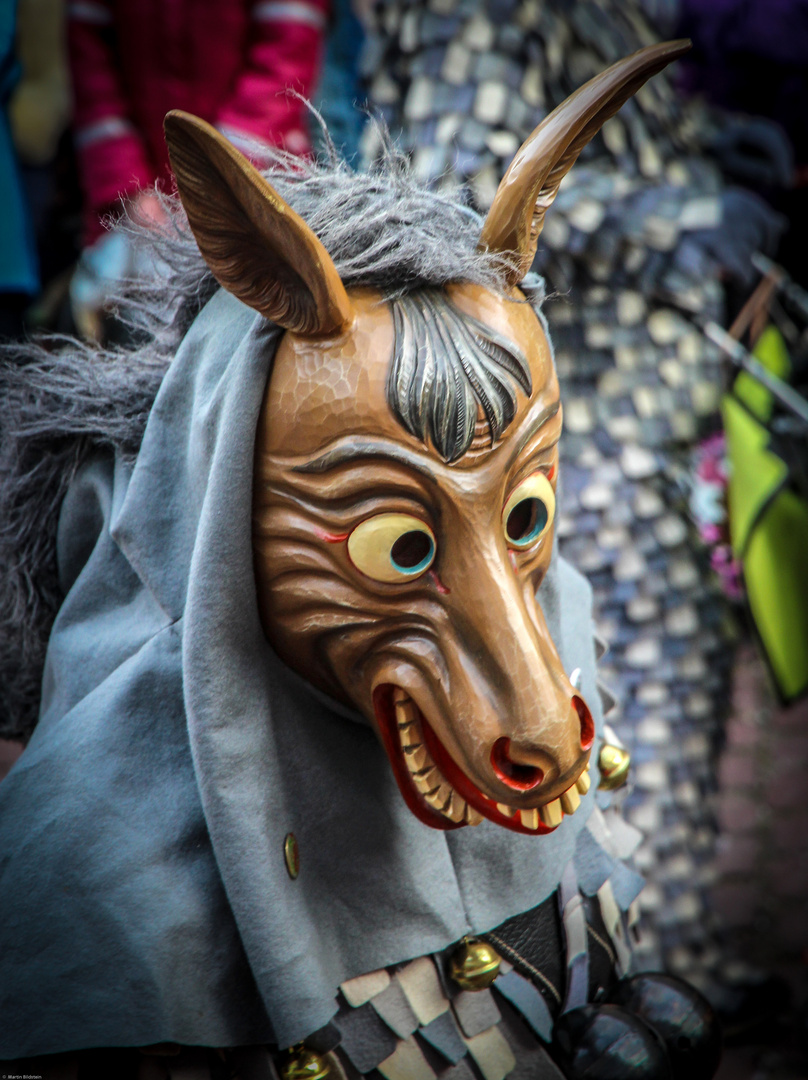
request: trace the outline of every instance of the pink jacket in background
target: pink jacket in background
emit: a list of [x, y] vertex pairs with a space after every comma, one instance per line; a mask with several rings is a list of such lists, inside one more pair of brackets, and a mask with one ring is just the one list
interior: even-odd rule
[[99, 216], [112, 209], [121, 195], [132, 193], [170, 175], [162, 128], [164, 115], [169, 109], [182, 108], [212, 123], [256, 160], [255, 142], [282, 147], [300, 155], [309, 152], [309, 142], [301, 103], [283, 92], [289, 87], [310, 96], [318, 74], [329, 0], [73, 0], [67, 4], [70, 57], [75, 99], [74, 120], [75, 140], [85, 201], [85, 242], [92, 242], [102, 231]]

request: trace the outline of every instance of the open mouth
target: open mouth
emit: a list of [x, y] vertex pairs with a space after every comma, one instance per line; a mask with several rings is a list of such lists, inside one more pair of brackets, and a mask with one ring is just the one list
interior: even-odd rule
[[[479, 824], [485, 818], [512, 831], [532, 835], [546, 834], [553, 831], [567, 815], [574, 813], [590, 786], [589, 764], [564, 792], [546, 805], [536, 808], [519, 808], [494, 801], [484, 794], [455, 763], [412, 698], [402, 688], [384, 683], [374, 690], [374, 704], [377, 721], [401, 793], [411, 811], [425, 824], [444, 830]], [[509, 785], [523, 792], [537, 786], [541, 779], [525, 776], [522, 782]]]

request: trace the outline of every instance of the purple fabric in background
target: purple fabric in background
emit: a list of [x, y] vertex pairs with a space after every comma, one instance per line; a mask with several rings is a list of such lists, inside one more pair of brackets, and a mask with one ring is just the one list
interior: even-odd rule
[[716, 104], [735, 110], [769, 117], [779, 122], [789, 134], [799, 163], [808, 159], [808, 0], [680, 0], [678, 35], [692, 37], [695, 49], [681, 64], [680, 86], [684, 93], [704, 93]]
[[693, 27], [698, 39], [694, 36], [696, 47], [706, 51], [719, 59], [735, 53], [745, 53], [787, 64], [804, 65], [808, 62], [808, 0], [681, 0], [680, 7], [683, 29]]

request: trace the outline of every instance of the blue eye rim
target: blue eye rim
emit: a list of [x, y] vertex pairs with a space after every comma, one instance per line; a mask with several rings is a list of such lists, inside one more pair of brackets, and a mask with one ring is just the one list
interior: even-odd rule
[[429, 570], [437, 556], [438, 544], [431, 527], [419, 517], [410, 513], [391, 511], [373, 515], [358, 523], [347, 537], [347, 556], [356, 570], [372, 580], [387, 584], [410, 583]]
[[[545, 501], [537, 495], [531, 495], [519, 501], [510, 511], [506, 520], [505, 527], [507, 541], [510, 546], [516, 549], [526, 549], [538, 541], [545, 532], [550, 522], [550, 510]], [[513, 515], [527, 503], [531, 503], [530, 515], [532, 520], [532, 524], [528, 532], [516, 537], [512, 536], [508, 525]]]
[[[412, 530], [399, 537], [395, 544], [391, 547], [389, 555], [390, 564], [397, 573], [410, 577], [414, 577], [423, 573], [432, 565], [436, 552], [436, 546], [435, 541], [431, 534], [420, 530]], [[427, 553], [417, 562], [411, 566], [405, 566], [395, 560], [393, 553], [396, 545], [408, 537], [415, 537], [422, 539], [428, 543]]]

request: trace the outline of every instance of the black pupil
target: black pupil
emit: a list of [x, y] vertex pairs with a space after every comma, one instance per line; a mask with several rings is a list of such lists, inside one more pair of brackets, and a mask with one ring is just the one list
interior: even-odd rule
[[538, 498], [529, 498], [521, 501], [515, 506], [508, 516], [506, 526], [507, 537], [513, 542], [517, 542], [535, 533], [540, 532], [546, 522], [547, 516], [546, 505]]
[[402, 534], [394, 543], [391, 550], [391, 557], [394, 564], [404, 569], [410, 569], [420, 564], [430, 554], [432, 545], [430, 537], [422, 531], [413, 530]]

